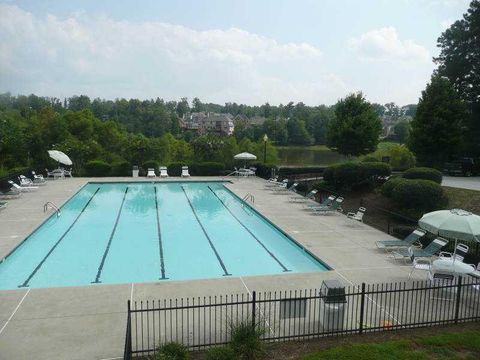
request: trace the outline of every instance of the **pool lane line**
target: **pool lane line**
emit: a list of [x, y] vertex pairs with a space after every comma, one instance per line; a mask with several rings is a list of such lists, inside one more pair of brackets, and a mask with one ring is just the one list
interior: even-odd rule
[[155, 204], [156, 210], [157, 229], [159, 244], [159, 248], [161, 267], [161, 276], [160, 280], [163, 280], [168, 279], [165, 275], [164, 255], [163, 248], [161, 232], [160, 221], [159, 208], [157, 196], [157, 188], [155, 185], [154, 187]]
[[223, 205], [228, 211], [238, 222], [263, 248], [282, 268], [284, 272], [288, 272], [292, 270], [290, 270], [273, 254], [253, 232], [230, 210], [224, 202], [209, 185], [208, 187], [210, 190], [215, 196]]
[[24, 282], [24, 283], [18, 286], [19, 287], [28, 287], [28, 284], [30, 280], [34, 277], [38, 270], [42, 267], [44, 263], [51, 254], [60, 243], [66, 236], [76, 223], [89, 205], [94, 197], [98, 192], [99, 192], [100, 188], [99, 186], [96, 190], [85, 205], [72, 223], [63, 234], [59, 239], [40, 262], [29, 276]]
[[219, 254], [209, 236], [199, 218], [183, 186], [181, 186], [182, 189], [193, 213], [197, 221], [205, 235], [210, 245], [210, 246], [215, 254], [224, 272], [224, 276], [231, 276], [231, 275], [226, 268]]
[[95, 280], [90, 283], [101, 283], [100, 278], [102, 270], [112, 242], [113, 238], [115, 234], [116, 230], [122, 211], [128, 191], [129, 187], [127, 186], [125, 190], [121, 205], [118, 212], [115, 223], [113, 228], [108, 242], [106, 247], [100, 264], [97, 273]]

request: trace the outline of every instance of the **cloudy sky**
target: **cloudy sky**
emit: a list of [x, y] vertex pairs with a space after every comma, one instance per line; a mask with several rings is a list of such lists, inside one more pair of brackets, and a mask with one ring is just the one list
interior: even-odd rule
[[273, 104], [302, 101], [309, 105], [332, 104], [350, 92], [362, 91], [370, 101], [382, 103], [393, 101], [399, 104], [416, 103], [434, 68], [432, 57], [437, 55], [436, 41], [440, 33], [468, 9], [468, 0], [241, 0], [173, 0], [169, 1], [151, 0], [134, 1], [106, 0], [61, 1], [49, 0], [0, 1], [0, 92], [62, 97], [80, 94], [109, 99], [120, 97], [145, 99], [159, 97], [169, 100], [198, 97], [205, 102], [236, 102], [254, 105], [269, 102]]

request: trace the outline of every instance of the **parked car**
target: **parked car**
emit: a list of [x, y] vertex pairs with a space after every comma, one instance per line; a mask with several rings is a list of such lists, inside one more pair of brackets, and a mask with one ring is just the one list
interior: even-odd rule
[[444, 173], [453, 176], [457, 175], [462, 176], [469, 176], [476, 175], [480, 174], [480, 162], [476, 161], [472, 158], [468, 157], [463, 157], [447, 163], [444, 166]]

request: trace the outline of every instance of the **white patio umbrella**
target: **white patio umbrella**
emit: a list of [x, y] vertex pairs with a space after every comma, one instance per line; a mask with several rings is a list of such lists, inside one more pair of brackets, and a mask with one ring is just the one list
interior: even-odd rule
[[480, 242], [480, 216], [474, 214], [468, 211], [460, 209], [453, 209], [449, 210], [441, 210], [425, 214], [419, 221], [419, 226], [423, 229], [436, 235], [456, 240], [452, 267], [456, 270], [455, 261], [455, 254], [458, 240], [471, 241], [475, 241]]
[[257, 158], [256, 156], [250, 153], [246, 152], [242, 152], [234, 156], [234, 159], [239, 160], [243, 160], [245, 161], [245, 165], [244, 165], [246, 168], [246, 161], [249, 160], [256, 160]]
[[60, 151], [56, 150], [48, 150], [48, 153], [51, 158], [60, 163], [68, 166], [72, 165], [72, 162], [70, 158], [64, 153]]

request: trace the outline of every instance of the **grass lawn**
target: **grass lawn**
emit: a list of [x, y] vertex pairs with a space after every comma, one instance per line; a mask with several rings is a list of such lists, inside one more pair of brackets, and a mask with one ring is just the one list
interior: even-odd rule
[[480, 214], [480, 191], [448, 187], [443, 187], [444, 191], [449, 199], [449, 203], [448, 208], [459, 208], [470, 211], [476, 214]]
[[327, 350], [309, 354], [302, 358], [306, 360], [335, 359], [381, 360], [386, 359], [478, 359], [480, 355], [480, 331], [467, 331], [467, 332], [443, 334], [439, 335], [410, 339], [391, 341], [373, 344], [355, 344], [331, 348]]

